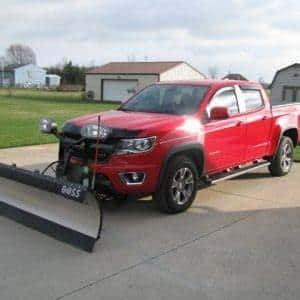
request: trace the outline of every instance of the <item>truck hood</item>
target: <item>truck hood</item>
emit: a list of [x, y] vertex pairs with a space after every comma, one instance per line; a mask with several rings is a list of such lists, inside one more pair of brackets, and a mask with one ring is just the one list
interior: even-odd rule
[[122, 129], [130, 131], [140, 131], [144, 133], [150, 134], [154, 131], [167, 131], [175, 128], [183, 123], [186, 117], [182, 116], [178, 116], [166, 114], [149, 113], [139, 112], [130, 112], [115, 110], [84, 116], [70, 120], [68, 123], [71, 123], [77, 127], [81, 127], [87, 124], [97, 124], [99, 114], [101, 117], [101, 123], [109, 127], [113, 128]]

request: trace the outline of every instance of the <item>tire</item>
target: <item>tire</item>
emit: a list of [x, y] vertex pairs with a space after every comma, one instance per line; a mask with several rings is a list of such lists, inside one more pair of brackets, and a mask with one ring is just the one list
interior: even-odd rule
[[269, 170], [272, 176], [284, 176], [288, 174], [291, 170], [293, 165], [294, 155], [294, 145], [292, 139], [288, 137], [283, 136], [281, 140], [278, 148], [276, 153], [271, 162], [271, 165], [269, 166]]
[[197, 169], [193, 161], [185, 156], [181, 155], [173, 158], [168, 164], [167, 169], [162, 182], [160, 186], [154, 195], [154, 199], [160, 211], [165, 213], [172, 214], [183, 212], [189, 208], [192, 204], [195, 198], [197, 190], [198, 174]]

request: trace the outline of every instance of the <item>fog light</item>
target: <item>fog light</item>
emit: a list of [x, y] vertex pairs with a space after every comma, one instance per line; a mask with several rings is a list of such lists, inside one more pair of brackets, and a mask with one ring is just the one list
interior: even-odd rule
[[134, 185], [143, 184], [146, 176], [144, 172], [128, 172], [126, 173], [121, 173], [119, 174], [121, 181], [127, 185]]
[[132, 173], [131, 177], [132, 177], [133, 182], [138, 182], [140, 178], [139, 179], [139, 174], [135, 172], [136, 173]]

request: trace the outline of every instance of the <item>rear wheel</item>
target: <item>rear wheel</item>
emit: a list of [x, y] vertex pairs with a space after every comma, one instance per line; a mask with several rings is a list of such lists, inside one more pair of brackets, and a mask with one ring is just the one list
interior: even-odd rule
[[284, 176], [288, 174], [291, 171], [293, 163], [294, 155], [294, 148], [293, 141], [288, 137], [283, 136], [281, 140], [277, 151], [274, 157], [271, 162], [271, 164], [269, 167], [270, 173], [274, 176]]
[[155, 192], [154, 198], [157, 204], [160, 211], [167, 213], [179, 213], [184, 211], [188, 209], [192, 204], [195, 198], [197, 190], [197, 178], [198, 178], [196, 166], [188, 157], [184, 156], [177, 156], [170, 161], [165, 175], [162, 183], [159, 189]]

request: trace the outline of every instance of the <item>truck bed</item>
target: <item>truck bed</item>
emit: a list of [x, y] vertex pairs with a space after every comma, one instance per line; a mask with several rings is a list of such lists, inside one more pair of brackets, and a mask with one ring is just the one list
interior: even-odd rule
[[272, 106], [272, 109], [273, 117], [277, 117], [286, 116], [284, 115], [289, 116], [296, 119], [297, 121], [298, 127], [297, 125], [298, 131], [298, 142], [300, 145], [300, 103], [291, 103], [289, 104], [278, 105]]

